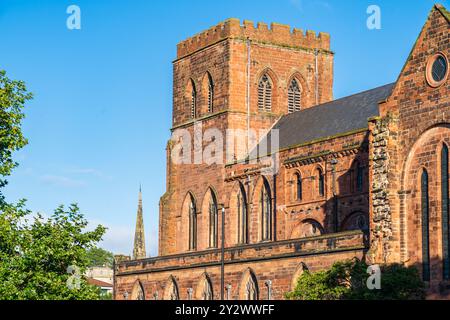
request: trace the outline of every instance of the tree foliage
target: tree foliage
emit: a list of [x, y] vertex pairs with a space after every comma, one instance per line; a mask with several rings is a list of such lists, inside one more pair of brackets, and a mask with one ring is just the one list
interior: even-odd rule
[[[105, 231], [105, 227], [99, 226], [94, 231], [86, 231], [87, 222], [75, 204], [66, 209], [62, 206], [56, 209], [53, 215], [49, 218], [45, 218], [40, 215], [30, 218], [31, 213], [24, 208], [24, 201], [16, 205], [5, 205], [3, 211], [0, 215], [0, 299], [99, 299], [100, 295], [99, 289], [88, 284], [83, 276], [89, 263], [88, 250], [94, 247], [96, 243], [100, 241]], [[77, 272], [73, 275], [67, 271], [70, 266]]]
[[286, 294], [286, 299], [299, 300], [399, 300], [424, 299], [424, 285], [415, 267], [408, 267], [398, 264], [381, 265], [381, 288], [370, 290], [367, 286], [367, 280], [370, 275], [367, 272], [368, 265], [366, 263], [355, 258], [356, 259], [337, 262], [329, 269], [313, 273], [305, 270], [298, 280], [294, 290]]
[[[83, 275], [90, 260], [87, 251], [95, 246], [101, 239], [105, 231], [105, 227], [99, 226], [92, 231], [87, 231], [87, 222], [76, 205], [71, 205], [67, 209], [62, 206], [56, 209], [50, 218], [44, 218], [41, 214], [33, 215], [25, 206], [25, 200], [20, 201], [16, 204], [10, 204], [4, 199], [1, 190], [7, 183], [6, 178], [17, 164], [13, 159], [13, 153], [26, 145], [27, 141], [22, 132], [23, 111], [26, 101], [32, 98], [32, 94], [28, 92], [25, 85], [22, 81], [10, 80], [6, 75], [5, 71], [0, 70], [0, 294], [0, 299], [100, 299], [100, 289], [89, 285]], [[68, 273], [70, 266], [74, 273]]]
[[[23, 111], [26, 101], [32, 99], [32, 94], [28, 92], [23, 81], [10, 80], [6, 75], [6, 71], [0, 70], [0, 177], [4, 177], [10, 175], [12, 170], [17, 164], [13, 159], [12, 155], [14, 151], [18, 150], [27, 144], [27, 140], [23, 135], [21, 128], [22, 121], [24, 117], [24, 113]], [[4, 178], [0, 178], [0, 187], [3, 187], [7, 183]]]
[[92, 248], [87, 252], [89, 261], [89, 267], [103, 267], [103, 266], [111, 268], [113, 265], [113, 260], [114, 258], [113, 253], [103, 249], [101, 248], [96, 247]]

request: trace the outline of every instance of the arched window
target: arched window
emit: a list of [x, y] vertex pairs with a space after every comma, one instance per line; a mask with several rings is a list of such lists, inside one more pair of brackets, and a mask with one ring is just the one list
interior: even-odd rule
[[290, 84], [288, 90], [288, 113], [293, 113], [291, 112], [299, 111], [301, 108], [301, 91], [298, 83], [296, 79], [293, 79]]
[[218, 239], [218, 218], [217, 201], [215, 195], [211, 189], [210, 193], [211, 193], [210, 197], [209, 208], [209, 244], [210, 248], [214, 248], [217, 247]]
[[362, 192], [363, 190], [363, 169], [362, 165], [358, 162], [356, 166], [356, 188], [358, 192]]
[[208, 95], [207, 99], [208, 111], [210, 113], [212, 113], [214, 109], [213, 110], [214, 100], [214, 86], [211, 75], [208, 72]]
[[189, 250], [195, 250], [197, 246], [197, 213], [196, 206], [194, 198], [190, 194], [189, 215]]
[[302, 199], [302, 179], [300, 174], [298, 173], [295, 174], [296, 195], [296, 199], [297, 201], [301, 201]]
[[449, 180], [448, 163], [449, 159], [448, 154], [448, 147], [444, 143], [441, 153], [441, 189], [442, 223], [442, 232], [443, 254], [443, 278], [446, 280], [450, 279], [450, 261], [449, 244], [450, 240], [449, 227], [449, 201], [448, 197], [449, 193]]
[[423, 281], [430, 281], [430, 263], [429, 240], [429, 203], [428, 180], [428, 172], [424, 169], [422, 173], [421, 180], [421, 206], [422, 228], [422, 263]]
[[258, 107], [260, 111], [263, 111], [270, 112], [272, 108], [272, 84], [270, 79], [267, 74], [264, 74], [261, 78], [258, 85]]
[[241, 184], [239, 190], [237, 194], [237, 212], [238, 222], [237, 220], [238, 228], [238, 243], [241, 244], [246, 244], [247, 242], [248, 230], [247, 226], [248, 224], [247, 211], [247, 207], [246, 194], [243, 186]]
[[317, 221], [313, 219], [306, 219], [299, 225], [298, 232], [296, 229], [296, 232], [292, 234], [294, 235], [295, 234], [297, 238], [312, 237], [321, 235], [325, 232], [321, 224]]
[[322, 169], [318, 168], [317, 170], [318, 184], [318, 188], [319, 196], [322, 197], [323, 197], [325, 193], [324, 188], [324, 177]]
[[199, 284], [199, 292], [197, 297], [202, 300], [213, 300], [213, 292], [211, 283], [210, 279], [207, 274], [204, 274]]
[[197, 93], [195, 86], [195, 84], [191, 79], [191, 84], [192, 88], [191, 93], [191, 101], [190, 105], [191, 109], [191, 118], [193, 119], [196, 117]]
[[133, 289], [132, 294], [131, 296], [132, 300], [145, 300], [145, 295], [143, 287], [141, 282], [139, 281], [137, 282], [136, 282]]
[[261, 227], [262, 241], [270, 240], [272, 236], [271, 231], [271, 204], [271, 198], [270, 189], [267, 181], [264, 179], [263, 185], [261, 189], [260, 199], [261, 219]]
[[179, 295], [178, 286], [174, 277], [172, 276], [170, 276], [168, 282], [167, 282], [164, 294], [164, 300], [179, 300]]
[[245, 299], [248, 300], [258, 300], [258, 287], [256, 279], [254, 275], [250, 272], [246, 283], [245, 286]]

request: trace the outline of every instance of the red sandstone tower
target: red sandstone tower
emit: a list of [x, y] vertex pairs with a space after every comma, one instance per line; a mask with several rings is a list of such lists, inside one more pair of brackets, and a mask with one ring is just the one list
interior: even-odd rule
[[[299, 99], [295, 107], [303, 109], [332, 100], [333, 68], [333, 54], [330, 50], [330, 36], [321, 32], [317, 37], [314, 31], [291, 30], [290, 26], [273, 23], [269, 28], [267, 24], [260, 23], [255, 27], [252, 21], [244, 21], [242, 25], [238, 19], [230, 19], [178, 44], [177, 57], [173, 64], [173, 116], [172, 131], [181, 128], [186, 128], [194, 135], [193, 124], [201, 124], [203, 132], [209, 128], [216, 128], [224, 134], [226, 129], [258, 130], [268, 129], [283, 115], [289, 112], [289, 99]], [[219, 204], [224, 204], [225, 184], [225, 165], [187, 164], [175, 165], [171, 158], [173, 144], [169, 142], [167, 149], [167, 191], [160, 199], [159, 255], [165, 255], [189, 251], [189, 233], [185, 227], [188, 222], [183, 220], [181, 215], [188, 191], [197, 202], [196, 210], [199, 217], [208, 208], [200, 202], [209, 186], [213, 186]], [[196, 250], [208, 249], [209, 245], [204, 224], [199, 221]], [[290, 84], [297, 85], [298, 96], [288, 95]], [[271, 98], [261, 101], [261, 95], [265, 95], [269, 91]], [[243, 144], [238, 144], [237, 148], [244, 148]]]

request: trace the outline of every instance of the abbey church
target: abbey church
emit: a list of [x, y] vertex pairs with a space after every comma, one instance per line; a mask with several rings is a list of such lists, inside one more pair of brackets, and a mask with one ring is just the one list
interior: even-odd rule
[[[417, 267], [430, 293], [445, 295], [450, 291], [449, 167], [450, 121], [449, 75], [450, 12], [440, 5], [435, 5], [395, 82], [337, 100], [333, 99], [333, 58], [329, 34], [306, 31], [275, 23], [270, 25], [229, 19], [178, 44], [176, 58], [173, 63], [173, 102], [172, 137], [167, 146], [166, 193], [161, 197], [159, 212], [159, 251], [157, 257], [147, 258], [145, 254], [141, 207], [133, 259], [118, 260], [115, 267], [114, 299], [159, 299], [256, 300], [283, 299], [285, 293], [291, 291], [304, 270], [317, 271], [329, 267], [336, 261], [358, 257], [372, 264], [400, 263]], [[212, 154], [223, 154], [224, 162], [195, 161], [198, 130], [205, 146], [211, 141], [223, 140], [210, 135], [226, 137], [230, 130], [246, 133], [243, 140], [234, 144], [232, 157], [224, 150], [213, 150]], [[252, 150], [271, 140], [265, 155], [250, 156]], [[249, 142], [250, 130], [265, 133], [252, 146]], [[192, 137], [192, 148], [185, 147], [186, 136]], [[271, 160], [271, 171], [263, 157]]]

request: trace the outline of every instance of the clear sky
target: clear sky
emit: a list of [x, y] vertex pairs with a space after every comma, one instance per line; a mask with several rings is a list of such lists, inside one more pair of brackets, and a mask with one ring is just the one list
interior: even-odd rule
[[[109, 228], [102, 246], [117, 253], [131, 254], [136, 214], [139, 184], [142, 183], [147, 252], [154, 256], [157, 252], [158, 200], [165, 190], [165, 147], [170, 134], [171, 119], [172, 65], [178, 42], [231, 17], [269, 23], [278, 22], [302, 29], [329, 32], [335, 57], [334, 94], [336, 98], [395, 81], [419, 33], [434, 2], [430, 0], [250, 0], [210, 1], [86, 0], [0, 0], [0, 69], [6, 70], [9, 77], [24, 80], [36, 97], [27, 105], [24, 131], [30, 144], [15, 155], [20, 165], [14, 172], [5, 191], [9, 201], [26, 198], [30, 209], [49, 215], [60, 204], [78, 203], [90, 222], [103, 224]], [[67, 7], [74, 4], [81, 8], [81, 30], [70, 30], [66, 27]], [[366, 8], [373, 3], [381, 8], [381, 30], [368, 30]], [[441, 1], [448, 9], [450, 1]]]

